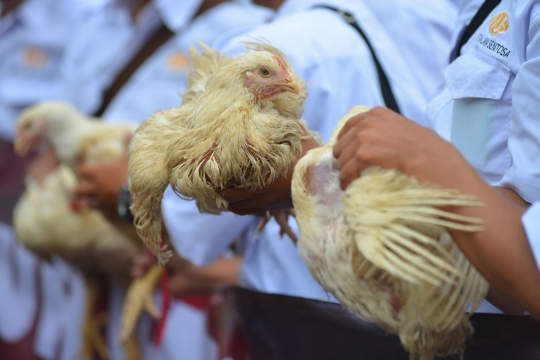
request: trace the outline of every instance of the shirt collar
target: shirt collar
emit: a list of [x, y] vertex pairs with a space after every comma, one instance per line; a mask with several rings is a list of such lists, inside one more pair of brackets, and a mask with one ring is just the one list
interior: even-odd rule
[[200, 7], [203, 1], [204, 0], [154, 0], [153, 2], [159, 13], [164, 23], [171, 31], [175, 32], [179, 30], [189, 23]]

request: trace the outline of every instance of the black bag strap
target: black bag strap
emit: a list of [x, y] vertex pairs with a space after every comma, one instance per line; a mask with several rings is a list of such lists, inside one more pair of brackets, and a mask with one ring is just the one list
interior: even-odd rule
[[380, 87], [385, 105], [388, 108], [398, 113], [400, 113], [398, 105], [391, 88], [387, 77], [370, 42], [364, 32], [360, 27], [357, 21], [352, 13], [335, 8], [331, 6], [323, 5], [318, 5], [313, 8], [324, 8], [335, 12], [358, 32], [365, 42], [371, 54], [377, 70]]
[[494, 8], [500, 4], [501, 0], [485, 0], [475, 15], [465, 29], [461, 38], [456, 45], [452, 51], [450, 61], [451, 62], [461, 55], [461, 50], [464, 45], [470, 38], [494, 9]]

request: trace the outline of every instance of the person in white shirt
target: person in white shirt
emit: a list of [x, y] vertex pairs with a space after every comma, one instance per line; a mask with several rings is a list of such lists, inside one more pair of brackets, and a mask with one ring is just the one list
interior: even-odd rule
[[[225, 36], [230, 31], [237, 33], [244, 31], [267, 20], [273, 12], [268, 9], [237, 1], [216, 2], [199, 0], [180, 1], [172, 0], [158, 0], [148, 4], [155, 7], [162, 21], [173, 35], [143, 62], [112, 99], [101, 117], [106, 121], [127, 120], [140, 123], [155, 111], [180, 105], [190, 63], [189, 49], [198, 42], [211, 43], [217, 36]], [[163, 341], [157, 353], [153, 350], [154, 342], [143, 341], [144, 353], [149, 357], [153, 355], [158, 359], [172, 359], [179, 358], [189, 360], [214, 359], [217, 355], [217, 348], [206, 332], [206, 316], [203, 310], [194, 308], [180, 299], [173, 299], [167, 318]], [[127, 180], [127, 160], [106, 164], [82, 164], [78, 171], [86, 180], [81, 181], [77, 190], [80, 195], [94, 198], [98, 207], [111, 205], [115, 211], [118, 190]], [[196, 209], [183, 215], [175, 212], [171, 228], [167, 222], [168, 235], [173, 238], [189, 236], [197, 241], [200, 237], [226, 237], [231, 241], [236, 238], [247, 219], [231, 214], [218, 217], [200, 215]], [[109, 345], [113, 352], [113, 358], [122, 358], [122, 351], [115, 343], [118, 331], [120, 311], [123, 297], [116, 289], [113, 298], [113, 312], [109, 326]], [[95, 63], [91, 57], [85, 60], [89, 67], [85, 77], [92, 78], [95, 74], [98, 78], [102, 65]], [[115, 55], [106, 49], [107, 60], [99, 55], [97, 60], [111, 62]], [[140, 324], [140, 331], [149, 330], [147, 319]], [[100, 92], [90, 89], [82, 89], [87, 92], [91, 91], [90, 97], [94, 98]], [[179, 276], [171, 272], [171, 288], [175, 286], [174, 281]], [[122, 53], [122, 47], [110, 49]], [[79, 50], [85, 47], [84, 42], [78, 45]], [[92, 28], [85, 29], [85, 34], [91, 33]], [[142, 339], [150, 337], [146, 331]], [[164, 216], [170, 215], [170, 211], [164, 211]], [[96, 81], [96, 90], [101, 82]], [[85, 97], [77, 95], [78, 100]]]
[[[311, 129], [319, 132], [325, 142], [338, 120], [354, 105], [362, 104], [372, 106], [384, 104], [379, 81], [371, 53], [359, 33], [334, 11], [324, 8], [314, 8], [321, 2], [313, 0], [288, 0], [283, 3], [272, 21], [239, 38], [218, 42], [214, 46], [234, 55], [243, 49], [242, 42], [262, 37], [278, 48], [288, 57], [295, 71], [307, 82], [311, 82], [304, 115]], [[443, 1], [414, 4], [404, 1], [389, 2], [332, 0], [323, 3], [352, 13], [369, 39], [388, 78], [398, 104], [403, 113], [421, 123], [428, 100], [442, 82], [443, 66], [450, 48], [450, 35], [457, 11], [452, 3]], [[279, 239], [279, 225], [272, 219], [260, 234], [252, 236], [252, 241], [243, 241], [244, 263], [240, 274], [241, 284], [257, 290], [327, 300], [328, 296], [309, 274], [292, 242]], [[290, 199], [290, 183], [283, 181], [283, 188], [276, 183], [249, 196], [242, 191], [225, 191], [224, 196], [229, 202], [230, 210], [241, 214], [260, 213], [277, 205], [271, 201], [279, 201], [281, 192]], [[188, 259], [199, 265], [212, 262], [228, 244], [225, 239], [199, 239], [179, 238], [174, 243], [178, 251]], [[165, 195], [163, 207], [166, 223], [169, 203], [175, 203], [174, 194], [170, 192]], [[383, 22], [389, 18], [397, 23], [388, 30]], [[288, 224], [298, 233], [296, 222], [292, 218]], [[253, 234], [255, 223], [246, 229]], [[424, 76], [416, 76], [423, 71], [428, 73]]]
[[20, 1], [13, 0], [0, 2], [0, 113], [0, 206], [1, 210], [0, 223], [0, 340], [3, 357], [16, 359], [31, 355], [41, 359], [72, 359], [78, 357], [81, 345], [80, 329], [84, 320], [85, 302], [85, 290], [84, 281], [78, 271], [61, 259], [53, 256], [49, 261], [43, 261], [18, 243], [10, 225], [12, 207], [23, 188], [24, 167], [29, 161], [15, 157], [13, 150], [14, 125], [21, 109], [38, 101], [61, 97], [61, 66], [74, 28], [81, 26], [99, 11], [99, 7], [77, 1], [65, 0], [32, 0]]
[[60, 67], [61, 77], [60, 98], [72, 104], [85, 114], [96, 114], [104, 104], [104, 95], [114, 83], [122, 72], [146, 45], [160, 30], [163, 24], [157, 5], [158, 1], [146, 0], [136, 2], [123, 0], [105, 0], [101, 2], [101, 10], [83, 25], [73, 28], [71, 40]]
[[[340, 170], [341, 185], [344, 189], [365, 169], [371, 166], [379, 166], [383, 168], [395, 168], [405, 173], [416, 177], [419, 181], [457, 190], [463, 193], [476, 196], [484, 205], [480, 207], [452, 207], [445, 209], [458, 214], [483, 219], [484, 231], [471, 233], [453, 230], [449, 230], [453, 238], [464, 253], [490, 284], [493, 288], [540, 320], [540, 206], [538, 202], [528, 208], [505, 197], [489, 186], [453, 145], [440, 137], [433, 131], [420, 126], [387, 109], [376, 108], [349, 121], [341, 131], [339, 140], [333, 149], [337, 160], [337, 166]], [[358, 146], [359, 142], [363, 142], [363, 146]]]
[[[60, 72], [61, 64], [74, 28], [84, 23], [97, 11], [94, 7], [76, 2], [63, 0], [28, 0], [17, 2], [21, 3], [0, 18], [0, 86], [0, 138], [9, 141], [13, 141], [15, 128], [15, 122], [19, 113], [23, 108], [41, 100], [60, 97]], [[0, 13], [4, 5], [0, 3]]]
[[480, 7], [492, 3], [478, 27], [460, 49], [460, 54], [454, 51], [450, 64], [445, 72], [445, 88], [430, 104], [427, 113], [427, 122], [437, 133], [455, 145], [486, 181], [508, 197], [522, 203], [531, 203], [540, 200], [540, 123], [532, 110], [540, 101], [540, 74], [537, 70], [540, 64], [540, 3], [530, 0], [504, 0], [484, 2], [474, 1], [464, 3], [458, 22], [462, 26], [456, 29], [454, 37], [457, 48], [460, 41], [464, 26], [469, 23]]

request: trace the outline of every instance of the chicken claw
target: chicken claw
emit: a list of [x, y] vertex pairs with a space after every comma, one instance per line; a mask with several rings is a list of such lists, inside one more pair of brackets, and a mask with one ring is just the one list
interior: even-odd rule
[[146, 310], [149, 314], [155, 318], [159, 318], [161, 314], [154, 302], [153, 297], [153, 293], [158, 281], [163, 273], [164, 268], [160, 266], [152, 266], [143, 277], [134, 280], [128, 289], [123, 307], [119, 339], [122, 344], [126, 343], [132, 334], [142, 310]]
[[86, 320], [83, 327], [83, 347], [81, 351], [83, 358], [92, 359], [94, 352], [97, 353], [100, 359], [110, 359], [108, 348], [101, 332], [108, 320], [108, 314], [102, 313], [87, 319]]
[[270, 211], [266, 211], [264, 216], [261, 220], [257, 226], [256, 231], [256, 233], [260, 233], [264, 228], [270, 219], [271, 218]]
[[265, 215], [256, 228], [256, 232], [259, 233], [262, 231], [272, 216], [274, 217], [276, 221], [280, 226], [280, 231], [279, 233], [282, 238], [284, 234], [287, 234], [292, 241], [296, 244], [298, 241], [297, 235], [293, 232], [288, 223], [289, 216], [297, 217], [294, 209], [287, 209], [285, 210], [275, 210], [267, 211]]
[[108, 314], [103, 312], [95, 315], [94, 312], [98, 300], [102, 294], [98, 285], [91, 279], [86, 278], [85, 281], [87, 289], [87, 301], [85, 318], [82, 330], [82, 347], [80, 351], [83, 359], [90, 359], [94, 357], [94, 354], [98, 354], [101, 359], [110, 359], [110, 358], [107, 346], [102, 334], [102, 328], [106, 325], [108, 318]]

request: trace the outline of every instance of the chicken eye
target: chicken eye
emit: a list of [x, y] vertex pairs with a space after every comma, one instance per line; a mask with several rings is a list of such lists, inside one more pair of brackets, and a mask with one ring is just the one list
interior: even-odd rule
[[259, 71], [260, 75], [264, 77], [266, 77], [270, 76], [270, 72], [269, 70], [265, 68], [261, 68]]

